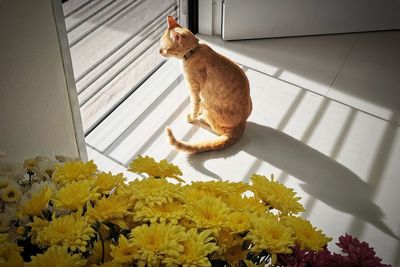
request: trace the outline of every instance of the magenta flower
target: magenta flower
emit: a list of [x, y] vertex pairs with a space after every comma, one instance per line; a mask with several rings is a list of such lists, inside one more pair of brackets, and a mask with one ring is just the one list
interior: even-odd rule
[[313, 251], [301, 250], [298, 246], [292, 247], [292, 254], [284, 254], [278, 255], [278, 259], [277, 266], [294, 267], [387, 267], [392, 266], [381, 263], [381, 259], [376, 256], [373, 248], [369, 247], [368, 243], [359, 241], [358, 239], [346, 234], [347, 235], [339, 237], [339, 243], [335, 244], [340, 247], [344, 255], [334, 253], [333, 254], [326, 248], [318, 252]]
[[292, 248], [292, 253], [290, 254], [279, 254], [278, 257], [277, 266], [294, 267], [306, 267], [307, 265], [307, 251], [303, 249], [302, 251], [298, 245], [296, 245], [296, 246]]
[[347, 256], [343, 256], [336, 254], [334, 256], [336, 260], [341, 261], [340, 263], [346, 266], [352, 266], [375, 267], [387, 267], [392, 266], [381, 263], [382, 259], [376, 256], [374, 249], [370, 247], [368, 243], [364, 242], [360, 242], [357, 238], [353, 238], [351, 235], [345, 234], [347, 235], [339, 237], [339, 243], [336, 243], [337, 246], [341, 248], [343, 253], [347, 254]]

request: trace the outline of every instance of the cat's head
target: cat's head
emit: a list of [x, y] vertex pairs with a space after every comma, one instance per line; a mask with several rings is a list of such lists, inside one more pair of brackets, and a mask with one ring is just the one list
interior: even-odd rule
[[161, 46], [160, 50], [160, 54], [165, 57], [175, 57], [181, 59], [193, 49], [198, 46], [199, 41], [194, 35], [191, 31], [186, 28], [181, 27], [177, 22], [172, 16], [168, 16], [167, 23], [168, 27], [161, 38], [160, 42]]

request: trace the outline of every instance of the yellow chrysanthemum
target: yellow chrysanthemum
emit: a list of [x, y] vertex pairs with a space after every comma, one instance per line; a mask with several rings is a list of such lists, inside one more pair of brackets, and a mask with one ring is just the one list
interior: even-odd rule
[[213, 259], [221, 259], [227, 253], [229, 253], [229, 250], [233, 249], [238, 246], [242, 246], [243, 244], [243, 238], [238, 235], [228, 228], [221, 228], [215, 235], [216, 237], [218, 249], [212, 256]]
[[237, 233], [244, 232], [250, 228], [251, 222], [250, 217], [250, 213], [246, 212], [241, 212], [235, 211], [237, 212], [232, 212], [228, 214], [224, 223], [224, 226], [230, 229], [234, 232]]
[[122, 187], [117, 188], [113, 193], [112, 196], [118, 196], [118, 198], [127, 200], [126, 201], [128, 206], [127, 207], [128, 210], [133, 210], [136, 203], [136, 198], [132, 191], [132, 187], [135, 187], [133, 186], [131, 181], [130, 185], [125, 185]]
[[216, 181], [209, 181], [207, 182], [195, 182], [190, 185], [193, 188], [199, 189], [207, 192], [212, 195], [216, 197], [220, 197], [224, 199], [232, 195], [240, 195], [245, 192], [249, 189], [249, 185], [241, 182]]
[[49, 202], [52, 197], [54, 193], [52, 187], [48, 185], [44, 185], [41, 189], [32, 195], [31, 199], [27, 200], [26, 202], [22, 203], [18, 211], [18, 216], [22, 217], [23, 216], [27, 215], [32, 216], [41, 216], [43, 210], [45, 210], [48, 206]]
[[155, 161], [154, 158], [147, 156], [143, 157], [139, 155], [136, 159], [132, 161], [128, 170], [135, 173], [145, 173], [152, 177], [159, 178], [165, 178], [169, 177], [177, 180], [180, 182], [185, 182], [180, 177], [182, 174], [181, 170], [177, 166], [170, 163], [165, 159], [158, 162]]
[[9, 240], [9, 234], [7, 233], [0, 233], [0, 244], [7, 243]]
[[0, 266], [15, 267], [23, 267], [23, 259], [20, 254], [22, 250], [22, 248], [18, 247], [15, 243], [7, 242], [3, 243], [1, 243], [0, 250]]
[[138, 248], [138, 253], [135, 257], [139, 266], [143, 266], [147, 264], [147, 266], [158, 266], [164, 258], [176, 258], [183, 252], [184, 248], [181, 243], [187, 239], [184, 227], [176, 225], [154, 223], [150, 225], [146, 224], [135, 228], [131, 231], [130, 240], [133, 245]]
[[291, 216], [287, 216], [282, 218], [283, 224], [293, 229], [295, 236], [295, 241], [300, 247], [302, 249], [317, 251], [321, 250], [325, 245], [333, 239], [328, 237], [320, 230], [317, 230], [310, 222], [302, 218], [298, 217]]
[[118, 240], [118, 244], [117, 246], [113, 245], [110, 245], [111, 251], [111, 255], [113, 258], [113, 262], [120, 263], [131, 263], [137, 256], [137, 249], [132, 243], [128, 241], [126, 237], [122, 235], [120, 235]]
[[20, 198], [22, 194], [22, 193], [18, 185], [14, 183], [9, 183], [7, 187], [3, 189], [2, 188], [1, 197], [4, 202], [13, 203], [17, 202]]
[[188, 219], [192, 220], [196, 224], [198, 228], [206, 228], [210, 229], [217, 230], [221, 228], [225, 222], [227, 217], [231, 210], [223, 201], [217, 198], [210, 196], [205, 196], [200, 200], [192, 204], [187, 204], [187, 212], [186, 214]]
[[178, 224], [178, 221], [182, 219], [185, 215], [185, 212], [183, 204], [177, 201], [170, 203], [165, 203], [160, 205], [148, 206], [144, 206], [139, 209], [135, 210], [134, 217], [134, 221], [150, 221], [151, 223], [156, 222]]
[[95, 203], [94, 207], [88, 206], [87, 215], [91, 222], [97, 221], [102, 222], [106, 221], [109, 222], [113, 221], [117, 221], [121, 219], [125, 216], [131, 213], [127, 210], [128, 206], [128, 199], [124, 198], [117, 195], [112, 195], [109, 197], [104, 197]]
[[159, 205], [166, 203], [171, 203], [174, 201], [178, 201], [183, 202], [183, 197], [180, 185], [170, 183], [165, 179], [157, 179], [152, 177], [142, 180], [136, 180], [130, 183], [129, 184], [128, 188], [131, 192], [132, 196], [136, 199], [135, 209], [138, 209], [146, 205], [150, 206]]
[[203, 197], [208, 196], [214, 196], [207, 191], [199, 188], [195, 188], [190, 185], [187, 185], [182, 187], [182, 192], [184, 196], [186, 204], [187, 203], [193, 203], [198, 201], [202, 199]]
[[267, 212], [268, 208], [259, 198], [253, 197], [243, 197], [240, 195], [232, 195], [225, 199], [224, 198], [224, 202], [227, 203], [230, 208], [236, 211], [243, 212], [256, 213], [259, 215], [261, 215]]
[[94, 242], [92, 250], [90, 251], [90, 255], [88, 258], [88, 262], [94, 264], [101, 264], [104, 260], [104, 262], [113, 260], [112, 259], [111, 253], [110, 242], [107, 240], [103, 242], [99, 241]]
[[178, 254], [178, 258], [167, 258], [162, 261], [168, 266], [192, 266], [205, 267], [212, 266], [207, 256], [212, 253], [218, 249], [214, 242], [214, 238], [209, 236], [213, 233], [207, 230], [199, 233], [197, 229], [190, 229], [186, 234], [186, 240], [182, 243], [184, 248], [182, 252]]
[[31, 267], [55, 267], [53, 266], [61, 267], [84, 266], [86, 265], [86, 260], [81, 259], [81, 254], [76, 254], [72, 255], [67, 252], [66, 248], [59, 246], [51, 246], [44, 254], [40, 254], [31, 257], [31, 262], [26, 263], [26, 266]]
[[37, 238], [38, 235], [43, 229], [44, 228], [48, 226], [50, 222], [41, 218], [35, 216], [32, 222], [28, 224], [27, 225], [31, 227], [31, 231], [28, 234], [28, 235], [31, 239], [33, 244], [37, 245], [39, 244]]
[[69, 248], [73, 251], [79, 250], [83, 252], [87, 251], [86, 247], [90, 238], [94, 236], [95, 230], [91, 226], [87, 217], [81, 216], [78, 214], [71, 214], [56, 218], [53, 218], [49, 225], [43, 228], [42, 231], [37, 234], [37, 240], [40, 245], [45, 246], [62, 245]]
[[252, 216], [252, 226], [248, 234], [246, 235], [245, 240], [249, 240], [253, 243], [252, 252], [259, 253], [265, 249], [271, 256], [272, 254], [273, 261], [276, 260], [276, 256], [278, 253], [289, 254], [292, 252], [290, 247], [294, 246], [294, 239], [292, 230], [280, 223], [276, 217], [270, 214], [268, 214], [261, 217], [256, 216]]
[[293, 189], [285, 187], [284, 185], [276, 181], [272, 177], [271, 181], [264, 176], [254, 175], [250, 178], [253, 183], [252, 189], [257, 196], [268, 204], [269, 206], [278, 210], [284, 215], [291, 214], [295, 214], [304, 211], [304, 207], [298, 202], [301, 198], [296, 196], [296, 194]]
[[127, 178], [124, 178], [122, 173], [115, 175], [114, 176], [111, 172], [107, 173], [103, 172], [99, 174], [98, 174], [96, 178], [95, 180], [94, 178], [95, 185], [97, 188], [97, 192], [101, 193], [102, 194], [109, 194], [113, 190], [111, 189], [117, 188], [123, 186], [126, 179]]
[[73, 211], [83, 208], [85, 204], [89, 201], [95, 200], [101, 195], [96, 192], [97, 188], [93, 188], [93, 183], [88, 180], [77, 181], [77, 182], [73, 181], [67, 184], [58, 191], [55, 195], [53, 200], [56, 208], [67, 209]]
[[53, 174], [52, 179], [56, 182], [63, 185], [69, 183], [73, 181], [78, 181], [92, 179], [97, 171], [97, 167], [92, 160], [85, 163], [81, 161], [75, 161], [67, 162], [62, 165], [56, 166], [56, 170]]

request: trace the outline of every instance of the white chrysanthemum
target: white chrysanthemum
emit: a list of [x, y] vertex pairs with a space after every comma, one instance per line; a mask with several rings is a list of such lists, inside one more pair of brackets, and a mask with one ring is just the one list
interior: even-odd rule
[[0, 176], [6, 176], [13, 180], [18, 181], [19, 181], [25, 177], [26, 171], [22, 165], [23, 164], [15, 164], [3, 162], [0, 162]]
[[55, 170], [56, 164], [60, 164], [58, 162], [45, 157], [39, 156], [37, 156], [37, 157], [25, 160], [24, 163], [24, 167], [30, 172], [34, 174], [33, 180], [46, 180], [50, 178]]
[[10, 183], [14, 182], [14, 181], [10, 179], [6, 176], [0, 176], [0, 189], [3, 189], [7, 187]]
[[16, 219], [15, 213], [13, 213], [13, 211], [9, 209], [7, 209], [1, 214], [0, 219], [0, 233], [8, 233], [10, 229], [13, 225], [12, 225], [14, 220]]
[[0, 190], [0, 197], [4, 202], [9, 203], [17, 203], [22, 195], [21, 188], [18, 183], [11, 183], [5, 188]]
[[57, 192], [56, 188], [57, 189], [55, 184], [49, 181], [41, 181], [39, 182], [33, 183], [31, 189], [29, 191], [29, 195], [32, 196], [41, 191], [44, 187], [48, 187], [52, 189], [54, 193], [56, 190]]
[[45, 173], [50, 176], [55, 171], [56, 165], [58, 162], [45, 157], [37, 157], [37, 166], [39, 170], [43, 173]]

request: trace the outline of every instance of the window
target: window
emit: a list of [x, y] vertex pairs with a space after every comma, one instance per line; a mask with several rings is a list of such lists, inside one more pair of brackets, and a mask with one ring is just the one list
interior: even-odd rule
[[153, 73], [166, 61], [158, 55], [160, 37], [165, 28], [165, 20], [168, 14], [177, 17], [184, 26], [187, 19], [179, 14], [186, 14], [187, 6], [186, 1], [167, 0], [163, 1], [155, 0], [70, 0], [63, 3], [63, 7], [70, 50], [84, 131], [86, 136], [128, 97]]

